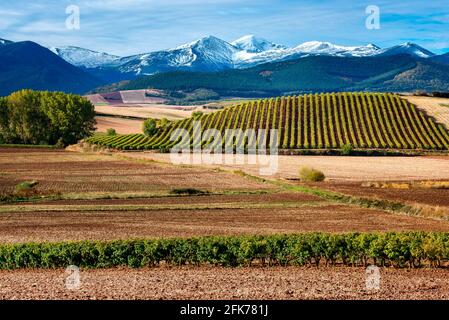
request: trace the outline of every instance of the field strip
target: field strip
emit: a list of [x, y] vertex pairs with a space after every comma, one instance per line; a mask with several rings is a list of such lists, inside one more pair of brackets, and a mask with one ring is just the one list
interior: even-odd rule
[[183, 195], [174, 194], [167, 192], [101, 192], [79, 193], [67, 193], [56, 195], [45, 195], [30, 197], [23, 197], [7, 199], [0, 202], [0, 205], [10, 203], [26, 203], [31, 202], [36, 203], [44, 201], [75, 200], [119, 200], [142, 199], [167, 198], [203, 197], [214, 196], [228, 196], [251, 195], [269, 194], [278, 192], [280, 190], [274, 190], [267, 189], [263, 190], [241, 190], [243, 191], [235, 190], [231, 190], [208, 192], [208, 191], [203, 194]]
[[314, 207], [329, 205], [329, 201], [307, 201], [305, 202], [286, 202], [278, 203], [274, 202], [268, 203], [244, 203], [240, 202], [234, 203], [191, 204], [159, 205], [72, 205], [38, 205], [28, 206], [14, 205], [15, 206], [6, 205], [0, 207], [0, 213], [49, 212], [91, 211], [138, 211], [167, 210], [208, 210], [231, 209], [262, 209], [291, 208]]

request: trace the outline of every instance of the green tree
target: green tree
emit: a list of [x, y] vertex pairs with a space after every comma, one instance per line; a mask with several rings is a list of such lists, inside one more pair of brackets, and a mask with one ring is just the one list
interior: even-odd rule
[[156, 134], [158, 131], [157, 124], [156, 120], [150, 118], [146, 120], [145, 120], [143, 124], [143, 133], [148, 136], [152, 136]]
[[65, 145], [74, 143], [83, 138], [90, 136], [95, 127], [95, 114], [94, 107], [89, 101], [82, 97], [77, 95], [65, 94], [61, 92], [46, 92], [27, 90], [22, 90], [12, 94], [0, 102], [0, 133], [3, 140], [8, 143], [43, 144], [54, 144], [58, 142]]
[[106, 132], [106, 135], [109, 136], [116, 136], [116, 134], [117, 134], [115, 129], [111, 128], [108, 128]]

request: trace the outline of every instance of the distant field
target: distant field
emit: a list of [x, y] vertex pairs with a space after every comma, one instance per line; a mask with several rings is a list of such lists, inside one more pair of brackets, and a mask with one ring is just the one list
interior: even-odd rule
[[101, 132], [103, 133], [107, 131], [107, 129], [111, 128], [115, 129], [118, 134], [126, 134], [141, 133], [142, 131], [143, 120], [129, 119], [114, 117], [96, 116], [97, 125], [96, 123], [97, 132]]
[[428, 114], [435, 118], [437, 122], [444, 124], [449, 129], [449, 98], [422, 97], [418, 96], [406, 96], [406, 99], [410, 102], [414, 104], [420, 109], [424, 111]]
[[[278, 129], [277, 146], [281, 149], [332, 149], [341, 148], [346, 145], [361, 149], [434, 150], [449, 150], [449, 132], [446, 127], [412, 104], [397, 95], [370, 93], [338, 93], [336, 94], [319, 94], [294, 97], [283, 97], [242, 103], [213, 113], [205, 114], [199, 119], [190, 118], [173, 122], [163, 130], [153, 137], [137, 136], [119, 136], [111, 138], [99, 137], [88, 138], [87, 142], [120, 149], [132, 149], [136, 150], [169, 148], [178, 143], [179, 138], [170, 142], [171, 133], [178, 128], [186, 129], [191, 132], [194, 120], [201, 121], [203, 130], [214, 128], [221, 132], [223, 137], [226, 129], [253, 129], [257, 132], [261, 129]], [[216, 143], [209, 137], [203, 137], [205, 146], [214, 147]], [[268, 132], [261, 143], [268, 146], [271, 138]], [[239, 136], [237, 141], [242, 141], [247, 147], [248, 141]]]

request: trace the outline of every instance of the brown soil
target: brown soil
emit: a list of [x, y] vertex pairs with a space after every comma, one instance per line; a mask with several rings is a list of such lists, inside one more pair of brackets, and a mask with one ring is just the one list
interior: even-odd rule
[[96, 127], [98, 132], [106, 132], [108, 128], [112, 128], [116, 130], [117, 134], [127, 134], [142, 133], [143, 120], [128, 119], [120, 118], [108, 117], [98, 116], [95, 118], [97, 122]]
[[435, 189], [413, 188], [406, 189], [384, 188], [362, 187], [360, 182], [327, 182], [329, 183], [315, 184], [315, 186], [322, 188], [347, 194], [356, 196], [377, 198], [413, 204], [423, 204], [433, 206], [442, 206], [449, 207], [449, 189]]
[[164, 299], [203, 299], [207, 300], [222, 299], [387, 299], [449, 299], [449, 269], [380, 269], [381, 279], [379, 290], [366, 289], [366, 276], [364, 268], [332, 267], [309, 268], [304, 267], [240, 268], [203, 267], [170, 267], [136, 269], [120, 268], [97, 270], [80, 270], [80, 287], [70, 291], [65, 285], [68, 274], [63, 270], [30, 270], [0, 271], [0, 299], [148, 299], [153, 300]]
[[442, 221], [391, 214], [370, 209], [362, 209], [357, 207], [322, 203], [316, 206], [312, 205], [294, 208], [227, 209], [185, 210], [168, 209], [128, 211], [71, 211], [17, 212], [13, 213], [3, 212], [0, 216], [0, 242], [56, 241], [73, 240], [101, 240], [160, 237], [184, 237], [216, 235], [266, 234], [293, 233], [320, 231], [324, 232], [403, 231], [449, 231], [449, 221]]
[[233, 174], [198, 168], [190, 168], [157, 163], [121, 160], [114, 156], [77, 153], [59, 150], [0, 148], [0, 193], [13, 193], [15, 185], [21, 182], [35, 180], [39, 182], [36, 189], [41, 194], [93, 192], [167, 191], [176, 188], [195, 188], [207, 191], [226, 190], [241, 190], [266, 189], [272, 186]]
[[[271, 179], [276, 178], [298, 178], [298, 171], [301, 166], [311, 166], [321, 171], [325, 174], [328, 181], [367, 181], [436, 180], [449, 180], [449, 156], [431, 157], [424, 156], [414, 157], [369, 157], [337, 156], [296, 156], [278, 155], [271, 159], [271, 163], [275, 163], [277, 156], [278, 168], [274, 175], [266, 177]], [[269, 167], [266, 162], [260, 165], [249, 165], [247, 156], [243, 156], [245, 164], [222, 164], [213, 166], [231, 170], [242, 170], [247, 173], [254, 175], [261, 175], [260, 169]], [[140, 159], [151, 159], [159, 161], [170, 162], [170, 154], [150, 153], [135, 152], [133, 153], [124, 153], [125, 156]], [[231, 162], [235, 159], [235, 155], [227, 155], [227, 161]]]

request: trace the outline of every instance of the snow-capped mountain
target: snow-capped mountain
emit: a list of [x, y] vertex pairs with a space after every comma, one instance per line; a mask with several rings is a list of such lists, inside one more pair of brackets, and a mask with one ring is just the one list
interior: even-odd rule
[[327, 55], [345, 57], [362, 57], [374, 55], [378, 54], [381, 49], [373, 44], [369, 44], [365, 46], [360, 46], [348, 47], [337, 45], [327, 42], [312, 41], [310, 42], [306, 42], [294, 48], [295, 51], [305, 53], [316, 55]]
[[66, 46], [64, 47], [53, 47], [49, 48], [52, 52], [56, 54], [68, 62], [78, 67], [90, 68], [94, 68], [102, 66], [106, 64], [112, 63], [121, 57], [112, 55], [105, 53], [98, 52], [87, 49], [77, 47], [73, 46]]
[[409, 42], [403, 44], [384, 49], [382, 50], [380, 54], [385, 55], [390, 55], [407, 54], [418, 57], [423, 58], [429, 58], [435, 56], [435, 54], [420, 46], [416, 44]]
[[373, 44], [369, 44], [365, 46], [345, 47], [326, 42], [311, 41], [313, 42], [306, 42], [293, 48], [284, 48], [269, 50], [254, 54], [246, 52], [237, 54], [236, 65], [241, 68], [245, 68], [268, 62], [274, 62], [293, 59], [315, 55], [323, 55], [345, 57], [361, 57], [372, 56], [380, 53], [381, 49]]
[[212, 36], [208, 36], [187, 44], [171, 49], [121, 58], [113, 64], [118, 66], [119, 72], [128, 73], [135, 73], [136, 75], [149, 74], [160, 72], [178, 70], [207, 71], [217, 71], [234, 67], [234, 56], [238, 50], [232, 45], [227, 42]]
[[262, 38], [257, 37], [253, 35], [246, 35], [230, 43], [239, 50], [248, 52], [249, 53], [258, 53], [266, 51], [271, 50], [287, 49], [287, 47], [279, 44], [275, 44]]
[[418, 58], [425, 58], [434, 57], [433, 53], [413, 43], [407, 43], [389, 48], [382, 49], [373, 44], [361, 46], [343, 46], [326, 42], [312, 41], [303, 43], [295, 47], [288, 47], [251, 35], [246, 35], [230, 43], [213, 36], [205, 37], [190, 43], [179, 46], [175, 48], [125, 57], [119, 57], [76, 47], [49, 48], [54, 52], [73, 65], [93, 69], [97, 72], [94, 74], [108, 80], [112, 73], [115, 79], [128, 79], [137, 76], [177, 70], [210, 72], [228, 69], [235, 69], [248, 68], [261, 64], [296, 59], [311, 56], [366, 57], [382, 55], [389, 55], [408, 54]]

